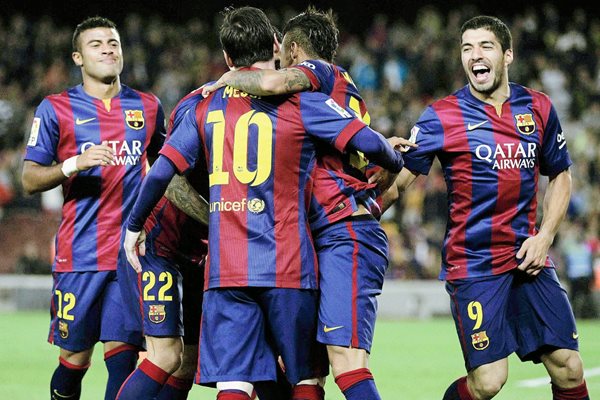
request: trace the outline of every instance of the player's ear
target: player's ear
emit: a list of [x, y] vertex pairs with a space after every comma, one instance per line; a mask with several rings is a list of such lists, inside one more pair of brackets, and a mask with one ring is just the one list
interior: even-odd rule
[[299, 46], [297, 43], [297, 42], [292, 41], [290, 44], [290, 56], [294, 61], [297, 57], [298, 59], [299, 49], [300, 51]]
[[276, 34], [274, 34], [273, 52], [276, 55], [278, 55], [281, 49], [281, 44], [278, 39]]
[[225, 50], [223, 50], [223, 53], [225, 61], [229, 69], [233, 69], [235, 66], [231, 58]]
[[72, 52], [72, 59], [75, 64], [79, 67], [81, 67], [83, 63], [81, 53], [77, 51], [73, 51], [75, 52]]
[[507, 67], [512, 64], [513, 58], [513, 50], [511, 49], [507, 49], [505, 52], [504, 59], [505, 57], [505, 63]]

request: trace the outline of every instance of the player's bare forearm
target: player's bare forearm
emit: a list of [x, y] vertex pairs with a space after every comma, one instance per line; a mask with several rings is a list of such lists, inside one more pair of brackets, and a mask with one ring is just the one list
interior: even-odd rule
[[30, 195], [32, 194], [49, 190], [59, 185], [68, 178], [61, 171], [61, 164], [57, 164], [50, 166], [44, 166], [29, 160], [25, 160], [24, 162], [22, 174], [22, 184], [25, 192]]
[[265, 96], [283, 94], [294, 93], [309, 89], [311, 85], [309, 80], [303, 72], [295, 68], [290, 69], [251, 71], [235, 71], [230, 73], [225, 83], [230, 86], [250, 94], [260, 96]]
[[565, 170], [556, 176], [550, 179], [544, 198], [542, 222], [539, 230], [537, 234], [525, 240], [517, 253], [517, 259], [521, 260], [518, 268], [523, 271], [531, 275], [537, 275], [544, 268], [548, 251], [552, 243], [560, 225], [567, 211], [571, 193], [571, 176], [569, 170]]
[[548, 235], [553, 240], [566, 214], [570, 200], [572, 187], [572, 180], [570, 170], [567, 169], [550, 180], [547, 187], [544, 198], [542, 220], [538, 234]]
[[205, 225], [208, 225], [208, 220], [209, 206], [207, 202], [190, 184], [185, 177], [179, 175], [175, 175], [166, 190], [165, 195], [173, 204], [186, 214], [195, 220]]

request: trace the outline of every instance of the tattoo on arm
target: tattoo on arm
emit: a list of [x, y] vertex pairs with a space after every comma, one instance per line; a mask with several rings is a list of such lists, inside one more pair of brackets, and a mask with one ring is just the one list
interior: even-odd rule
[[308, 90], [311, 86], [310, 82], [308, 78], [305, 73], [295, 68], [280, 70], [281, 73], [285, 73], [285, 88], [287, 93], [293, 93]]
[[164, 195], [177, 207], [182, 211], [195, 220], [205, 225], [208, 225], [208, 220], [209, 206], [207, 202], [190, 184], [185, 177], [176, 174], [171, 181]]
[[288, 93], [294, 93], [310, 89], [311, 85], [310, 81], [305, 73], [295, 68], [289, 68], [276, 71], [271, 70], [253, 71], [245, 71], [231, 74], [230, 78], [227, 81], [227, 85], [238, 89], [250, 94], [260, 96], [265, 96]]

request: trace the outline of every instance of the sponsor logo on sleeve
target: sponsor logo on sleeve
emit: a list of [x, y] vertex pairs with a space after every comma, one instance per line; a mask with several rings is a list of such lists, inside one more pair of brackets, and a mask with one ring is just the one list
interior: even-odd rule
[[332, 99], [328, 99], [325, 103], [333, 110], [338, 113], [338, 114], [344, 118], [352, 118], [352, 115], [348, 112]]
[[28, 141], [27, 146], [34, 146], [38, 143], [37, 142], [41, 120], [39, 117], [35, 117], [33, 120], [31, 128], [30, 135]]

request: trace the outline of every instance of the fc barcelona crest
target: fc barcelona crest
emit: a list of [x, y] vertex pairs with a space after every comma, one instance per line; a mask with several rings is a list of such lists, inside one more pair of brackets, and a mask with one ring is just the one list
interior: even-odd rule
[[532, 114], [528, 113], [526, 114], [516, 114], [515, 117], [516, 122], [516, 126], [519, 132], [525, 135], [529, 135], [533, 133], [535, 129], [535, 122], [533, 118]]
[[127, 125], [131, 128], [138, 130], [144, 128], [145, 122], [142, 110], [125, 110], [125, 116]]
[[482, 350], [486, 349], [489, 345], [490, 340], [487, 336], [486, 331], [480, 331], [482, 332], [475, 333], [471, 335], [472, 339], [472, 343], [473, 347], [477, 350]]
[[165, 305], [150, 305], [149, 307], [149, 311], [148, 316], [150, 321], [157, 324], [161, 323], [165, 320], [166, 316]]
[[68, 337], [69, 333], [68, 325], [66, 322], [62, 321], [58, 321], [58, 328], [60, 336], [62, 339], [66, 339]]

